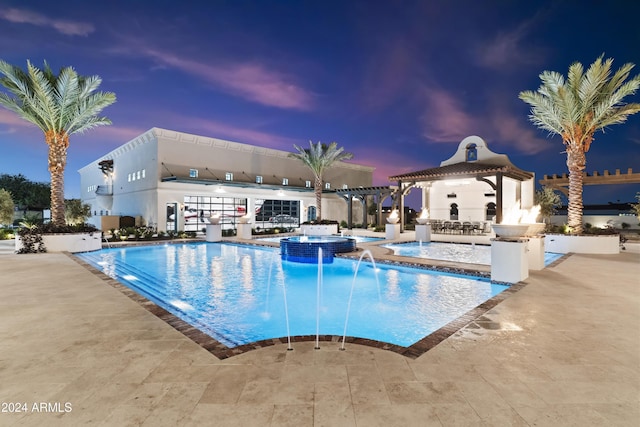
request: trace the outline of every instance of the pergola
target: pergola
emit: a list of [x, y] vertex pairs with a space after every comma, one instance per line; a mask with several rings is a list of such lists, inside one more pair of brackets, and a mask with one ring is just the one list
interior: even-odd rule
[[[518, 168], [510, 164], [496, 164], [476, 162], [472, 163], [468, 162], [462, 162], [389, 177], [389, 181], [394, 181], [398, 182], [399, 196], [397, 199], [400, 218], [401, 230], [404, 230], [404, 197], [419, 183], [445, 180], [470, 178], [487, 183], [496, 193], [496, 222], [500, 224], [503, 214], [503, 178], [510, 178], [521, 182], [532, 179], [534, 174]], [[495, 183], [487, 178], [495, 176]]]
[[[607, 169], [601, 174], [595, 170], [591, 175], [583, 171], [583, 185], [603, 185], [640, 183], [640, 173], [633, 173], [632, 168], [628, 168], [627, 173], [623, 175], [618, 168], [613, 175]], [[541, 185], [550, 187], [559, 191], [568, 196], [569, 179], [567, 173], [559, 175], [555, 174], [551, 176], [545, 175], [543, 179], [538, 181]]]
[[356, 199], [361, 202], [363, 211], [363, 228], [367, 228], [367, 211], [366, 200], [368, 196], [373, 196], [377, 207], [377, 223], [382, 224], [382, 202], [388, 197], [393, 195], [398, 189], [391, 186], [379, 186], [377, 187], [363, 187], [339, 189], [335, 191], [337, 195], [341, 197], [347, 203], [348, 217], [348, 228], [352, 229], [352, 200]]

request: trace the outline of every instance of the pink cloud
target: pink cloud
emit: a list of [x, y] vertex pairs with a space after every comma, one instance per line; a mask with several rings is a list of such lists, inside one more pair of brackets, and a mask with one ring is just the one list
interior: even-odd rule
[[23, 9], [8, 8], [4, 10], [0, 9], [0, 19], [16, 23], [24, 23], [44, 27], [50, 27], [63, 34], [74, 36], [86, 36], [94, 31], [94, 26], [89, 23], [69, 21], [49, 18], [43, 15]]
[[489, 102], [476, 117], [467, 112], [453, 94], [441, 88], [430, 87], [424, 89], [426, 104], [421, 120], [423, 127], [423, 136], [431, 142], [448, 143], [457, 143], [469, 135], [477, 135], [488, 141], [497, 141], [509, 144], [509, 148], [528, 154], [536, 154], [549, 148], [548, 141], [539, 137], [534, 125], [528, 125], [525, 115], [521, 116], [511, 110], [496, 96], [493, 102]]
[[15, 127], [23, 128], [28, 127], [36, 129], [38, 128], [35, 125], [21, 118], [18, 114], [6, 109], [2, 108], [0, 110], [0, 125], [7, 125], [8, 128], [6, 132], [11, 133], [16, 132]]
[[461, 141], [464, 137], [478, 133], [478, 120], [472, 117], [465, 111], [458, 100], [450, 93], [441, 88], [433, 87], [428, 87], [423, 89], [424, 98], [426, 103], [425, 110], [420, 119], [423, 126], [423, 136], [433, 142], [448, 143]]
[[217, 88], [226, 92], [260, 104], [286, 109], [303, 110], [311, 110], [314, 105], [314, 95], [298, 85], [293, 77], [277, 71], [269, 69], [264, 65], [256, 63], [237, 63], [219, 60], [213, 65], [178, 56], [167, 52], [162, 52], [149, 48], [143, 48], [136, 51], [156, 60], [160, 65], [169, 66], [198, 77], [212, 84]]
[[490, 112], [491, 116], [491, 129], [493, 133], [492, 139], [508, 142], [510, 147], [526, 154], [536, 154], [542, 152], [550, 147], [550, 141], [539, 137], [535, 128], [532, 124], [528, 126], [526, 122], [509, 111], [501, 109], [495, 109]]

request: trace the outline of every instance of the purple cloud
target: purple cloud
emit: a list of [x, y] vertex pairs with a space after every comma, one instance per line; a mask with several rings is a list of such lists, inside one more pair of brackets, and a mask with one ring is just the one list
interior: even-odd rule
[[171, 67], [195, 76], [211, 84], [218, 89], [228, 93], [263, 105], [272, 106], [280, 108], [306, 111], [313, 109], [315, 102], [315, 96], [311, 93], [297, 84], [294, 77], [281, 72], [270, 69], [263, 64], [255, 63], [243, 63], [219, 60], [214, 65], [179, 56], [169, 52], [163, 52], [147, 47], [135, 51], [157, 61], [158, 65]]
[[0, 9], [0, 18], [10, 22], [30, 24], [43, 27], [50, 27], [63, 34], [74, 36], [87, 36], [95, 30], [94, 26], [90, 23], [78, 22], [56, 19], [52, 19], [38, 13], [33, 12], [23, 9], [9, 8], [4, 10]]
[[458, 100], [450, 93], [443, 89], [431, 86], [423, 88], [424, 99], [426, 103], [425, 110], [420, 118], [423, 129], [422, 133], [425, 138], [433, 142], [444, 143], [458, 142], [470, 135], [478, 134], [478, 120], [470, 116], [464, 109]]
[[525, 154], [537, 154], [551, 147], [550, 141], [537, 136], [537, 132], [532, 124], [528, 126], [522, 119], [510, 111], [505, 109], [495, 109], [490, 112], [492, 139], [497, 139], [509, 143], [509, 147], [512, 147]]
[[473, 55], [476, 63], [487, 68], [500, 71], [511, 70], [522, 64], [534, 64], [540, 62], [541, 53], [530, 46], [522, 47], [523, 41], [528, 35], [532, 27], [538, 16], [522, 23], [512, 30], [508, 32], [501, 32], [492, 40], [487, 41], [483, 40], [481, 45], [478, 45]]

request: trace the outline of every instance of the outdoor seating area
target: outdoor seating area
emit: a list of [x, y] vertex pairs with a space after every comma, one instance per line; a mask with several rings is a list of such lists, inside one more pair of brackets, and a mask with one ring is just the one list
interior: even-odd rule
[[445, 234], [479, 235], [483, 235], [491, 232], [490, 222], [486, 221], [482, 222], [478, 221], [468, 221], [446, 220], [439, 220], [435, 219], [430, 221], [432, 233]]

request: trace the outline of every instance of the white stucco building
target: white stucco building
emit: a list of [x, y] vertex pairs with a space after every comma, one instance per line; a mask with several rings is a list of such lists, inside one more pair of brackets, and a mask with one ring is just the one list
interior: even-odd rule
[[[492, 152], [483, 139], [477, 136], [469, 136], [461, 142], [452, 157], [441, 162], [439, 167], [389, 177], [390, 181], [395, 181], [405, 194], [420, 188], [422, 192], [422, 207], [428, 208], [432, 219], [469, 221], [493, 221], [499, 224], [504, 214], [516, 206], [526, 210], [533, 206], [535, 187], [534, 173], [522, 170], [513, 165], [506, 155]], [[403, 197], [400, 197], [400, 212], [403, 211]]]
[[[201, 231], [211, 214], [221, 215], [223, 228], [235, 228], [238, 218], [248, 214], [256, 227], [293, 226], [316, 217], [312, 172], [301, 161], [289, 157], [290, 152], [245, 144], [158, 128], [153, 128], [80, 169], [83, 202], [91, 205], [92, 212], [91, 223], [104, 230], [113, 228], [114, 220], [123, 216], [135, 217], [137, 225], [151, 225], [163, 230]], [[374, 168], [351, 163], [337, 162], [325, 173], [322, 211], [323, 219], [342, 220], [347, 219], [347, 204], [335, 193], [336, 189], [371, 187]], [[358, 202], [352, 206], [356, 215], [362, 217], [362, 209]]]

